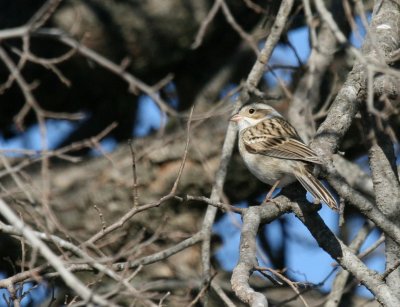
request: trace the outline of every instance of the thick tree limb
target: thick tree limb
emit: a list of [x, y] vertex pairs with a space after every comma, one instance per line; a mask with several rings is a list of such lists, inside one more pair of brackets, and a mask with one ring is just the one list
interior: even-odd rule
[[[328, 296], [328, 298], [324, 306], [327, 307], [338, 307], [341, 302], [341, 298], [345, 293], [345, 289], [348, 279], [350, 275], [350, 272], [346, 270], [342, 270], [338, 272], [332, 285], [332, 288]], [[354, 252], [358, 252], [367, 237], [370, 233], [373, 228], [373, 224], [370, 222], [366, 222], [348, 247]]]
[[240, 255], [239, 261], [234, 270], [233, 271], [231, 280], [232, 288], [238, 297], [243, 301], [254, 307], [268, 307], [268, 302], [264, 295], [253, 290], [250, 286], [248, 281], [253, 270], [258, 264], [256, 257], [256, 238], [259, 226], [260, 226], [260, 217], [258, 207], [252, 207], [245, 211], [243, 218], [243, 226], [241, 232]]
[[[377, 58], [381, 63], [385, 63], [390, 60], [390, 53], [400, 47], [400, 33], [398, 25], [400, 17], [396, 12], [399, 12], [399, 4], [394, 1], [376, 1], [374, 10], [370, 26], [368, 30], [370, 34], [367, 37], [363, 45], [362, 50], [363, 56], [368, 61], [356, 62], [345, 83], [340, 90], [331, 107], [326, 118], [317, 131], [316, 136], [312, 143], [312, 148], [322, 156], [329, 156], [336, 151], [339, 145], [340, 141], [348, 130], [355, 116], [359, 109], [360, 104], [367, 98], [367, 69], [368, 65], [375, 65]], [[385, 46], [383, 54], [377, 54], [376, 46]], [[387, 24], [387, 27], [382, 27], [382, 24]], [[379, 59], [383, 56], [385, 58]]]
[[[307, 63], [307, 71], [300, 80], [294, 93], [288, 113], [289, 119], [296, 129], [303, 140], [308, 143], [311, 137], [315, 132], [313, 125], [312, 112], [320, 100], [320, 88], [325, 74], [329, 66], [334, 59], [334, 55], [337, 50], [337, 43], [333, 34], [329, 27], [323, 19], [315, 42], [312, 44], [312, 50]], [[311, 18], [307, 23], [312, 32], [315, 30], [315, 22]]]
[[319, 245], [345, 269], [351, 272], [352, 275], [369, 289], [380, 303], [385, 306], [396, 306], [400, 304], [400, 300], [395, 295], [391, 289], [382, 281], [379, 275], [375, 271], [371, 270], [357, 258], [353, 251], [334, 235], [325, 224], [319, 215], [315, 212], [309, 212], [308, 204], [303, 205], [299, 203], [299, 206], [293, 205], [293, 210], [296, 215], [304, 224], [306, 226], [317, 241]]
[[[399, 220], [400, 214], [400, 191], [399, 176], [396, 165], [396, 158], [394, 153], [393, 144], [387, 134], [375, 125], [375, 118], [367, 118], [366, 122], [369, 128], [370, 134], [372, 137], [372, 144], [369, 150], [369, 158], [377, 206], [382, 213], [398, 227], [400, 228], [400, 224]], [[385, 243], [386, 269], [395, 267], [400, 257], [400, 244], [390, 237], [386, 237]], [[394, 270], [386, 279], [388, 285], [400, 300], [400, 291], [399, 287], [400, 281], [400, 270]]]

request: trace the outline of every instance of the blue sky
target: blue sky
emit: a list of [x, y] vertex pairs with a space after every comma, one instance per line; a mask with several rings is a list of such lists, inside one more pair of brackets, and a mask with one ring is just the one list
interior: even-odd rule
[[[50, 291], [45, 282], [44, 282], [39, 285], [34, 286], [32, 282], [28, 282], [23, 284], [22, 288], [18, 291], [18, 295], [23, 297], [21, 301], [21, 307], [35, 306], [39, 306], [40, 303], [43, 302], [44, 298], [50, 295]], [[0, 289], [0, 307], [8, 307], [4, 300], [4, 296], [9, 300], [9, 295], [8, 291], [4, 289]], [[0, 272], [0, 280], [6, 278], [7, 276]]]

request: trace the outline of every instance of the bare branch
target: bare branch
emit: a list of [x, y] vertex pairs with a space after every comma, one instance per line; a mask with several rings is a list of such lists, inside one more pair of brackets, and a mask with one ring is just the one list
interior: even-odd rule
[[[341, 297], [345, 294], [345, 289], [347, 281], [350, 275], [350, 271], [342, 270], [337, 274], [333, 283], [332, 288], [328, 296], [328, 298], [324, 306], [327, 307], [338, 307], [341, 301]], [[358, 252], [365, 240], [369, 234], [373, 227], [372, 223], [366, 222], [362, 228], [358, 233], [349, 246], [354, 252]]]
[[256, 257], [256, 237], [260, 223], [261, 222], [258, 207], [251, 207], [243, 214], [243, 225], [241, 233], [240, 254], [239, 262], [233, 270], [231, 280], [232, 288], [240, 299], [251, 306], [268, 306], [268, 302], [265, 296], [262, 294], [253, 290], [250, 286], [248, 282], [251, 273], [258, 264]]
[[42, 240], [37, 237], [37, 236], [28, 225], [24, 224], [18, 217], [9, 207], [4, 201], [0, 199], [0, 211], [4, 218], [18, 230], [19, 230], [24, 237], [33, 247], [37, 249], [54, 268], [58, 272], [59, 272], [65, 283], [85, 300], [88, 302], [93, 302], [101, 306], [117, 306], [94, 293], [88, 288], [75, 276], [67, 269], [62, 261], [50, 250], [48, 246], [44, 244]]

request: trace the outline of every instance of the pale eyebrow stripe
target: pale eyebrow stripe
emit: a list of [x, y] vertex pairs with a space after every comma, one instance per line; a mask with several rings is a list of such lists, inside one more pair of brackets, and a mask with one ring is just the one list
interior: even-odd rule
[[259, 110], [259, 112], [264, 116], [266, 116], [272, 113], [272, 111], [270, 110], [264, 109]]

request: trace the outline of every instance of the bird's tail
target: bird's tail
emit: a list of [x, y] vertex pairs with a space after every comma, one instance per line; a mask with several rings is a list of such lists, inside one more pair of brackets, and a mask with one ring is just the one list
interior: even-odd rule
[[327, 204], [332, 210], [337, 211], [339, 206], [335, 199], [325, 186], [311, 173], [305, 169], [303, 169], [298, 172], [294, 172], [297, 179], [306, 190], [312, 194], [314, 198], [319, 200]]

